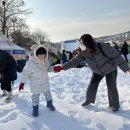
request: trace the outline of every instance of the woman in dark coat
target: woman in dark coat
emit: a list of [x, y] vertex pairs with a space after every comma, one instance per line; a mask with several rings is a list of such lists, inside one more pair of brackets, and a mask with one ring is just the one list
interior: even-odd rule
[[0, 78], [1, 88], [3, 91], [2, 97], [7, 95], [6, 101], [8, 102], [8, 100], [9, 102], [12, 96], [11, 82], [17, 79], [17, 72], [16, 74], [17, 70], [17, 66], [16, 62], [12, 56], [8, 53], [1, 50], [0, 51]]
[[74, 58], [62, 66], [56, 66], [54, 67], [54, 71], [57, 72], [61, 70], [66, 70], [74, 67], [80, 64], [84, 59], [85, 57], [87, 60], [87, 62], [92, 71], [93, 72], [92, 77], [87, 90], [86, 95], [86, 99], [82, 106], [86, 106], [90, 104], [91, 103], [95, 103], [96, 95], [99, 83], [103, 78], [105, 75], [106, 79], [106, 80], [108, 91], [109, 107], [111, 107], [113, 112], [117, 112], [118, 111], [120, 106], [119, 103], [119, 99], [116, 81], [117, 77], [117, 67], [119, 66], [122, 71], [130, 73], [130, 69], [128, 65], [116, 49], [115, 49], [109, 45], [102, 43], [96, 43], [92, 36], [88, 34], [85, 34], [81, 36], [80, 41], [80, 47], [82, 51]]
[[126, 61], [128, 64], [128, 57], [127, 59], [128, 51], [128, 46], [127, 42], [124, 42], [122, 49], [121, 50], [122, 55], [123, 54]]

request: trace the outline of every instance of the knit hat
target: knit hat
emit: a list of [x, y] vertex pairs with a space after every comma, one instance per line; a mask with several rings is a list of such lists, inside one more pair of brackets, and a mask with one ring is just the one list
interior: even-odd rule
[[43, 54], [47, 54], [47, 52], [45, 48], [41, 47], [37, 49], [36, 54], [37, 56]]

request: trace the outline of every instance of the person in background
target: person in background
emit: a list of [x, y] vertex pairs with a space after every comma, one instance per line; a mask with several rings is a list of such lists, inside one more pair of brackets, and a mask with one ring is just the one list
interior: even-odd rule
[[73, 50], [73, 54], [72, 52], [73, 57], [76, 57], [77, 53], [76, 54], [76, 50]]
[[9, 103], [12, 97], [12, 85], [13, 81], [17, 79], [17, 65], [15, 59], [8, 53], [1, 50], [0, 51], [0, 78], [1, 88], [3, 91], [3, 95], [2, 93], [1, 97], [7, 96], [6, 100], [5, 98], [6, 103]]
[[61, 54], [59, 50], [58, 51], [56, 56], [57, 58], [57, 64], [60, 64], [61, 62]]
[[66, 52], [67, 60], [68, 62], [70, 58], [70, 55], [68, 51]]
[[69, 52], [69, 62], [73, 57], [73, 56], [70, 50]]
[[55, 54], [53, 52], [51, 56], [52, 58], [53, 65], [56, 65], [57, 63], [57, 58]]
[[128, 46], [127, 42], [124, 42], [123, 46], [120, 53], [123, 54], [126, 61], [128, 64], [128, 57], [127, 59], [128, 51]]
[[102, 43], [97, 43], [92, 36], [88, 34], [85, 34], [81, 36], [80, 41], [80, 46], [81, 52], [75, 57], [70, 61], [60, 66], [55, 66], [54, 69], [55, 72], [58, 72], [62, 70], [66, 70], [72, 68], [73, 68], [80, 64], [84, 59], [85, 57], [87, 60], [87, 62], [92, 71], [92, 76], [89, 84], [87, 89], [85, 102], [82, 105], [83, 107], [87, 106], [92, 103], [95, 103], [96, 95], [99, 84], [103, 78], [104, 77], [106, 77], [106, 80], [108, 91], [109, 107], [113, 110], [111, 111], [116, 112], [119, 110], [120, 106], [119, 101], [119, 97], [117, 87], [117, 82], [116, 84], [117, 78], [117, 67], [119, 66], [122, 71], [126, 73], [126, 72], [130, 73], [130, 68], [129, 66], [122, 57], [119, 53], [119, 52], [109, 45]]
[[30, 55], [29, 59], [26, 64], [22, 73], [23, 76], [22, 77], [21, 82], [19, 86], [19, 91], [23, 90], [24, 88], [24, 84], [29, 80], [30, 85], [30, 89], [33, 94], [32, 97], [33, 115], [35, 117], [37, 117], [39, 114], [39, 98], [41, 93], [43, 93], [45, 96], [46, 102], [47, 100], [47, 105], [46, 105], [51, 111], [55, 111], [55, 108], [52, 102], [52, 98], [50, 90], [49, 79], [48, 74], [47, 72], [49, 68], [48, 53], [48, 48], [47, 48], [43, 45], [33, 45], [32, 49], [33, 53], [34, 54]]
[[52, 66], [53, 66], [52, 53], [50, 52], [48, 52], [49, 57], [48, 55], [48, 57], [49, 65]]
[[119, 48], [117, 43], [115, 42], [114, 41], [113, 46], [118, 52], [119, 50]]
[[61, 61], [61, 64], [63, 64], [67, 62], [67, 57], [65, 53], [65, 50], [63, 50]]
[[27, 55], [26, 58], [27, 62], [29, 59], [29, 55]]

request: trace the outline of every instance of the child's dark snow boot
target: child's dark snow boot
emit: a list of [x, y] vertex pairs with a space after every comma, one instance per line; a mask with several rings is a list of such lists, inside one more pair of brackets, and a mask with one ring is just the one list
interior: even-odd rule
[[47, 102], [47, 109], [48, 107], [51, 111], [55, 111], [55, 108], [53, 104], [52, 105], [52, 100], [48, 101]]
[[36, 117], [38, 116], [38, 112], [39, 106], [37, 105], [38, 106], [33, 106], [33, 116]]

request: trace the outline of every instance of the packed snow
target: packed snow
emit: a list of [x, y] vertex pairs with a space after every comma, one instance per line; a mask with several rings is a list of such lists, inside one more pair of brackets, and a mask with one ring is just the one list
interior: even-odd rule
[[[73, 68], [66, 71], [62, 71], [58, 73], [54, 73], [50, 72], [49, 74], [51, 91], [52, 92], [53, 100], [56, 109], [55, 113], [46, 108], [46, 103], [45, 99], [43, 95], [41, 95], [40, 100], [40, 108], [38, 117], [32, 117], [32, 108], [31, 95], [28, 83], [25, 85], [25, 89], [19, 93], [18, 86], [22, 75], [18, 72], [18, 79], [15, 83], [13, 90], [13, 98], [11, 103], [6, 104], [3, 97], [0, 100], [0, 130], [130, 130], [130, 75], [124, 73], [118, 68], [118, 75], [117, 82], [119, 93], [120, 99], [120, 103], [121, 107], [119, 113], [114, 113], [109, 109], [107, 108], [108, 106], [107, 88], [106, 86], [105, 77], [101, 82], [97, 93], [96, 102], [93, 106], [93, 104], [85, 108], [81, 107], [82, 103], [85, 99], [86, 90], [90, 80], [92, 71], [87, 67], [82, 68]], [[0, 90], [0, 95], [2, 92]]]

